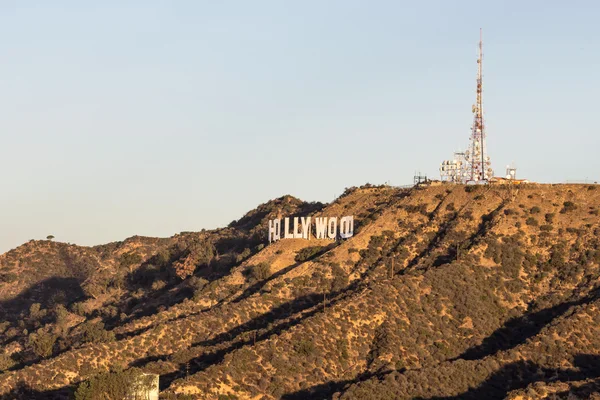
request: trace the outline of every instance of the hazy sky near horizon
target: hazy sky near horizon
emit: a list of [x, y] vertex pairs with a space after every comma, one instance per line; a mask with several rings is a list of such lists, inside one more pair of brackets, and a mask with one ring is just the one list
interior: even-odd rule
[[84, 245], [100, 244], [134, 235], [169, 236], [178, 232], [223, 226], [267, 200], [289, 193], [308, 201], [330, 201], [347, 187], [369, 183], [409, 184], [416, 169], [437, 178], [439, 163], [467, 145], [475, 95], [476, 54], [480, 26], [484, 36], [484, 103], [490, 157], [497, 175], [502, 174], [507, 163], [515, 162], [519, 176], [542, 182], [600, 179], [598, 100], [600, 92], [600, 3], [595, 1], [391, 1], [317, 0], [293, 1], [7, 1], [0, 1], [0, 180], [0, 252], [53, 233], [57, 240]]

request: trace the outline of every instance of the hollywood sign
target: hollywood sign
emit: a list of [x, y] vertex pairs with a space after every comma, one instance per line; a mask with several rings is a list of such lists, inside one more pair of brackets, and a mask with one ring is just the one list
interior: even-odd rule
[[283, 218], [283, 233], [282, 228], [281, 219], [269, 220], [268, 233], [269, 243], [283, 239], [303, 239], [310, 240], [312, 234], [317, 239], [331, 239], [335, 240], [338, 236], [343, 239], [349, 238], [353, 236], [354, 228], [354, 221], [353, 216], [345, 216], [339, 219], [339, 224], [337, 217], [315, 217], [313, 225], [311, 217], [293, 217], [293, 225], [290, 224], [290, 218]]

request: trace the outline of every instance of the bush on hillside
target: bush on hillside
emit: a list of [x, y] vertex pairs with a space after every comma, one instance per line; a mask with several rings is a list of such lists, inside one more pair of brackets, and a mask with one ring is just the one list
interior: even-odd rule
[[534, 218], [532, 217], [528, 217], [526, 221], [526, 224], [532, 226], [537, 226], [539, 225], [538, 221]]
[[28, 340], [28, 346], [33, 353], [39, 357], [44, 358], [48, 357], [52, 355], [55, 342], [57, 338], [53, 334], [46, 332], [41, 331], [43, 330], [38, 330], [38, 332], [30, 334]]
[[331, 265], [334, 278], [332, 282], [332, 286], [331, 291], [336, 292], [341, 290], [347, 286], [349, 281], [348, 276], [345, 272], [340, 266], [340, 265], [336, 263], [332, 263]]
[[328, 250], [327, 246], [310, 246], [301, 249], [297, 253], [295, 257], [295, 261], [300, 263], [311, 260], [311, 259], [315, 258], [323, 253]]
[[152, 388], [154, 376], [150, 375], [144, 375], [142, 371], [136, 368], [133, 368], [125, 371], [101, 373], [80, 384], [77, 389], [74, 396], [76, 400], [90, 400], [121, 399], [136, 398], [142, 392], [147, 391]]
[[249, 267], [249, 274], [250, 278], [257, 281], [261, 281], [267, 279], [271, 274], [271, 267], [269, 263], [263, 262], [259, 263], [259, 264]]
[[299, 354], [306, 357], [312, 355], [316, 350], [313, 341], [309, 340], [301, 340], [295, 344], [294, 347], [295, 351]]
[[120, 266], [127, 269], [131, 272], [133, 267], [134, 266], [142, 262], [142, 257], [138, 254], [134, 252], [129, 252], [122, 255], [119, 260], [120, 264]]
[[564, 214], [568, 212], [573, 211], [577, 209], [577, 206], [571, 201], [566, 201], [563, 203], [563, 207], [560, 212], [562, 214]]
[[82, 343], [89, 343], [87, 342], [100, 343], [114, 341], [115, 339], [115, 334], [104, 329], [104, 322], [97, 322], [85, 321], [81, 326], [81, 339]]
[[14, 360], [7, 354], [0, 354], [0, 372], [5, 371], [12, 367], [16, 364]]
[[18, 275], [17, 274], [12, 272], [10, 272], [6, 273], [0, 274], [0, 282], [10, 283], [14, 282], [18, 279]]

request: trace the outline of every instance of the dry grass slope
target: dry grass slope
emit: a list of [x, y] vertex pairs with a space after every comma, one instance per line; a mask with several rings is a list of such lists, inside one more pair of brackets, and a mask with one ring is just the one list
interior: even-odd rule
[[[597, 393], [600, 376], [600, 239], [600, 188], [586, 185], [543, 185], [475, 187], [444, 185], [403, 190], [387, 187], [352, 188], [331, 204], [305, 203], [288, 195], [262, 205], [222, 230], [180, 234], [168, 239], [132, 238], [120, 243], [87, 248], [49, 242], [30, 242], [0, 257], [0, 309], [6, 320], [0, 327], [4, 352], [0, 359], [0, 393], [10, 398], [47, 395], [67, 399], [79, 382], [106, 371], [134, 367], [161, 375], [161, 396], [167, 399], [282, 399], [329, 398], [353, 399], [444, 398], [585, 398]], [[357, 219], [355, 236], [342, 242], [285, 240], [266, 246], [266, 220], [280, 215], [342, 216], [352, 214]]]

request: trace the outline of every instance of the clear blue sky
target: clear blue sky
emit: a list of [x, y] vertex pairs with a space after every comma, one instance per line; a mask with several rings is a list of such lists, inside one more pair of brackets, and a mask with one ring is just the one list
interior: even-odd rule
[[599, 1], [322, 1], [28, 1], [6, 0], [0, 2], [0, 153], [1, 183], [0, 210], [0, 252], [52, 233], [60, 241], [89, 245], [124, 239], [131, 235], [169, 236], [177, 232], [223, 226], [260, 203], [288, 193], [306, 200], [330, 201], [349, 186], [372, 183], [408, 184], [416, 169], [437, 177], [439, 162], [468, 143], [475, 89], [476, 53], [480, 27], [484, 28], [484, 106], [487, 119], [489, 154], [498, 175], [513, 160], [521, 177], [543, 182], [600, 178], [599, 137], [600, 54]]

